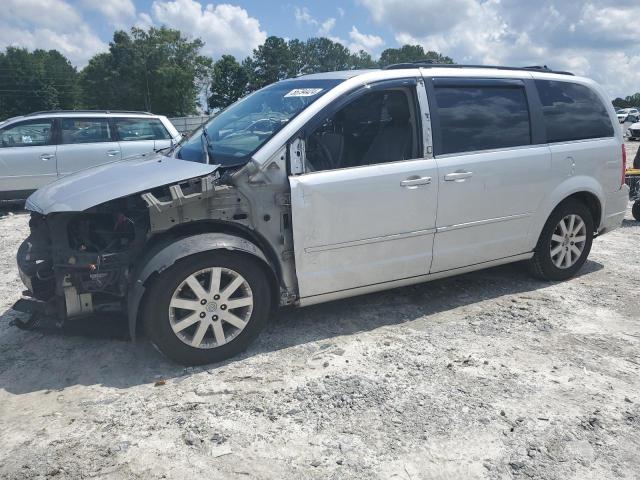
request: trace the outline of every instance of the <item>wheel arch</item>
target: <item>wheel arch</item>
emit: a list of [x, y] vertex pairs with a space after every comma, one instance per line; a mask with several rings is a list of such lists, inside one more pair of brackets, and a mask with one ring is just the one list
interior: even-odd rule
[[582, 191], [571, 194], [567, 197], [561, 201], [558, 205], [559, 205], [570, 199], [574, 199], [579, 201], [587, 207], [591, 213], [596, 231], [601, 223], [602, 219], [602, 213], [603, 209], [600, 200], [594, 193], [587, 191]]
[[570, 199], [576, 199], [585, 205], [593, 215], [595, 232], [599, 230], [602, 223], [605, 205], [604, 203], [605, 195], [601, 186], [594, 178], [585, 176], [575, 176], [567, 179], [555, 188], [552, 193], [548, 195], [540, 207], [534, 215], [534, 218], [527, 242], [529, 250], [533, 250], [544, 227], [550, 215], [564, 202]]
[[141, 308], [144, 304], [147, 287], [155, 277], [180, 260], [195, 254], [220, 250], [233, 251], [254, 258], [263, 269], [269, 280], [274, 305], [278, 305], [279, 293], [279, 281], [276, 268], [263, 251], [254, 243], [242, 237], [225, 233], [215, 232], [208, 232], [175, 238], [166, 237], [161, 241], [157, 241], [151, 248], [148, 253], [133, 272], [127, 299], [127, 312], [130, 337], [135, 341]]
[[277, 276], [278, 284], [282, 283], [282, 266], [278, 256], [272, 244], [262, 235], [257, 231], [240, 223], [221, 220], [198, 220], [185, 223], [179, 224], [168, 230], [152, 237], [149, 242], [149, 246], [170, 243], [180, 238], [207, 233], [216, 233], [225, 234], [242, 238], [254, 244], [262, 251], [274, 269]]

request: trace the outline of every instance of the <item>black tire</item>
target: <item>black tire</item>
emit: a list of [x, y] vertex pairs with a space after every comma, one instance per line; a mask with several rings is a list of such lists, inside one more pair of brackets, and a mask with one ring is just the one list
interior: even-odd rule
[[632, 215], [633, 217], [636, 221], [640, 221], [640, 200], [636, 200], [633, 205], [632, 208]]
[[[225, 251], [212, 251], [187, 257], [160, 274], [148, 290], [143, 307], [142, 318], [146, 334], [151, 341], [161, 352], [174, 361], [186, 365], [199, 365], [221, 361], [244, 351], [255, 338], [267, 322], [271, 308], [272, 299], [267, 276], [258, 261], [245, 254]], [[232, 270], [242, 275], [249, 285], [253, 296], [253, 307], [249, 318], [245, 327], [237, 336], [227, 343], [211, 348], [196, 348], [184, 343], [172, 329], [169, 314], [169, 306], [173, 293], [184, 280], [195, 272], [210, 267], [220, 267]], [[209, 328], [207, 335], [212, 334]]]
[[[568, 279], [575, 275], [585, 262], [589, 254], [592, 245], [594, 229], [594, 223], [592, 215], [589, 209], [582, 203], [576, 200], [570, 199], [562, 203], [552, 212], [545, 225], [539, 238], [533, 257], [529, 260], [528, 264], [530, 272], [537, 278], [547, 281], [558, 281]], [[574, 264], [567, 268], [560, 268], [553, 262], [551, 254], [551, 242], [554, 231], [562, 219], [569, 215], [577, 215], [584, 221], [586, 233], [586, 237], [582, 252]]]

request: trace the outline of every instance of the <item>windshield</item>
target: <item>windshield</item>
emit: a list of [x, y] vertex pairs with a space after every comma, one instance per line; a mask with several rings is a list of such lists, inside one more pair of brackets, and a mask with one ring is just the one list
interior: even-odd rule
[[[179, 150], [175, 157], [181, 159], [206, 163], [205, 146], [209, 145], [208, 151], [211, 163], [229, 167], [241, 165], [247, 162], [252, 154], [269, 140], [293, 118], [308, 106], [342, 81], [337, 79], [327, 79], [323, 80], [287, 80], [270, 85], [249, 95], [221, 112], [202, 127], [195, 131]], [[206, 129], [207, 135], [202, 136], [202, 128]]]

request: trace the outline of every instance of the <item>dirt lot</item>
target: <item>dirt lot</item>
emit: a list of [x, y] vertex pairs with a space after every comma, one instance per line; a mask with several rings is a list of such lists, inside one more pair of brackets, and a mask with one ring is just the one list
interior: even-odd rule
[[581, 479], [640, 478], [640, 224], [627, 217], [622, 228], [595, 241], [590, 259], [576, 279], [552, 285], [531, 280], [519, 266], [506, 266], [446, 280], [303, 309], [280, 312], [248, 352], [226, 363], [203, 368], [184, 369], [168, 362], [147, 343], [126, 341], [126, 325], [117, 319], [69, 324], [62, 329], [46, 327], [27, 333], [9, 324], [17, 314], [9, 308], [23, 290], [14, 265], [14, 253], [27, 231], [27, 215], [18, 213], [0, 219], [0, 478], [129, 478], [430, 479], [505, 479], [510, 478]]

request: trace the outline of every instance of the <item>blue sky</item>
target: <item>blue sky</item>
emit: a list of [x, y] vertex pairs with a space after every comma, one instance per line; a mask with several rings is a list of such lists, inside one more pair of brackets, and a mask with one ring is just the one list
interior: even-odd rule
[[205, 43], [204, 53], [216, 58], [227, 52], [241, 58], [246, 56], [269, 35], [301, 39], [322, 35], [339, 41], [354, 51], [364, 48], [376, 58], [383, 49], [410, 43], [451, 56], [458, 63], [517, 65], [546, 64], [553, 68], [564, 69], [593, 78], [601, 83], [612, 97], [629, 95], [640, 90], [640, 29], [636, 24], [640, 14], [640, 0], [353, 0], [293, 1], [228, 0], [224, 2], [207, 0], [2, 0], [0, 19], [0, 48], [11, 45], [29, 48], [56, 48], [81, 69], [92, 55], [107, 49], [114, 29], [165, 25], [179, 29], [188, 36], [201, 38]]
[[[318, 1], [282, 2], [263, 0], [259, 0], [216, 2], [199, 1], [203, 6], [208, 4], [217, 5], [225, 3], [241, 7], [247, 11], [250, 16], [259, 20], [261, 28], [269, 35], [275, 35], [288, 38], [306, 38], [323, 34], [327, 36], [333, 36], [349, 40], [349, 33], [354, 25], [358, 28], [381, 37], [391, 46], [395, 45], [392, 32], [379, 25], [374, 25], [371, 19], [367, 7], [355, 1], [342, 1], [336, 0]], [[149, 0], [134, 1], [139, 11], [151, 11], [154, 0]], [[328, 21], [334, 25], [329, 32], [322, 30], [322, 24]]]

